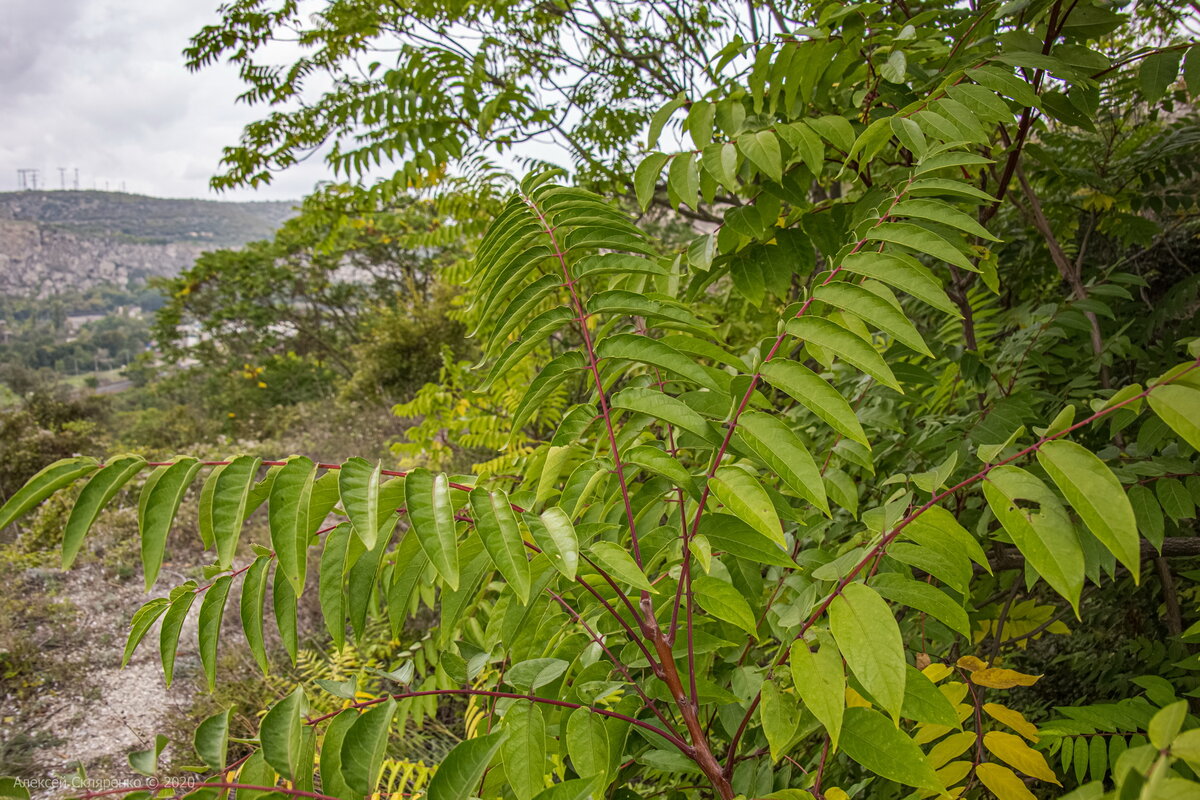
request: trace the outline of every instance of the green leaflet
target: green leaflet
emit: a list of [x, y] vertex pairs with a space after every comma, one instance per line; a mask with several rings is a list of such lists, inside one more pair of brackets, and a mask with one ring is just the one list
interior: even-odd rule
[[560, 508], [551, 507], [539, 516], [528, 514], [524, 515], [525, 521], [536, 544], [560, 573], [570, 581], [574, 581], [577, 573], [579, 557], [579, 540], [573, 524], [570, 519]]
[[571, 473], [564, 486], [558, 504], [570, 518], [574, 519], [585, 513], [597, 492], [606, 484], [612, 474], [612, 470], [608, 466], [611, 462], [599, 459], [591, 459], [581, 464]]
[[972, 217], [942, 201], [923, 199], [904, 199], [891, 208], [891, 215], [928, 220], [954, 228], [976, 237], [994, 242], [1001, 241], [989, 232]]
[[160, 628], [160, 652], [165, 682], [168, 687], [172, 682], [175, 659], [182, 627], [188, 613], [196, 597], [196, 585], [194, 581], [190, 581], [172, 590], [169, 605]]
[[907, 542], [893, 542], [888, 548], [888, 556], [902, 563], [916, 568], [928, 573], [947, 586], [964, 595], [969, 594], [969, 585], [973, 575], [972, 565], [965, 555], [955, 550], [953, 545], [928, 547], [911, 544]]
[[698, 199], [700, 191], [698, 162], [694, 154], [684, 152], [673, 154], [668, 168], [667, 191], [669, 205], [673, 208], [678, 208], [681, 204], [685, 204], [694, 209], [698, 207]]
[[815, 290], [813, 296], [818, 300], [857, 315], [866, 323], [881, 330], [915, 351], [931, 357], [932, 353], [915, 327], [902, 312], [882, 297], [856, 284], [839, 281], [822, 285]]
[[[496, 320], [492, 322], [491, 329], [487, 335], [487, 352], [494, 355], [507, 340], [509, 335], [520, 326], [532, 312], [544, 303], [547, 296], [561, 288], [562, 284], [561, 277], [552, 273], [548, 273], [525, 287], [512, 298]], [[479, 329], [484, 328], [484, 322], [480, 322]]]
[[901, 717], [922, 723], [961, 729], [954, 706], [930, 679], [910, 664], [906, 669], [906, 680], [904, 701], [901, 711]]
[[474, 795], [479, 783], [505, 736], [502, 731], [462, 741], [447, 754], [428, 786], [426, 796], [427, 800], [466, 800]]
[[870, 580], [870, 586], [885, 599], [905, 605], [934, 617], [968, 640], [971, 635], [971, 628], [967, 614], [963, 607], [944, 592], [932, 585], [906, 577], [897, 573], [880, 573]]
[[1139, 579], [1140, 555], [1137, 521], [1131, 504], [1117, 478], [1101, 460], [1090, 451], [1073, 442], [1063, 440], [1049, 441], [1040, 448], [1037, 454], [1038, 461], [1090, 530], [1120, 562], [1129, 569], [1136, 583]]
[[868, 770], [886, 779], [907, 785], [939, 792], [945, 788], [916, 743], [882, 714], [869, 708], [854, 707], [846, 710], [842, 735], [842, 751]]
[[[679, 329], [691, 332], [701, 336], [708, 336], [711, 328], [695, 317], [685, 306], [670, 298], [659, 295], [643, 294], [620, 290], [610, 290], [595, 294], [586, 300], [587, 311], [593, 314], [614, 314], [640, 316], [644, 317], [658, 327]], [[544, 336], [540, 341], [546, 341]]]
[[65, 526], [62, 547], [62, 569], [68, 569], [73, 562], [89, 530], [100, 512], [124, 485], [145, 466], [145, 459], [139, 456], [125, 456], [112, 459], [95, 473], [81, 491]]
[[388, 589], [387, 600], [388, 613], [393, 635], [398, 635], [409, 612], [413, 594], [429, 563], [429, 559], [411, 530], [404, 535], [392, 556], [394, 562], [391, 583]]
[[360, 797], [368, 796], [375, 792], [381, 772], [392, 721], [397, 705], [395, 699], [389, 698], [384, 702], [371, 707], [358, 716], [346, 733], [340, 747], [341, 778], [350, 789]]
[[821, 117], [807, 118], [803, 121], [836, 148], [847, 153], [854, 145], [855, 137], [854, 129], [845, 117], [838, 115], [826, 115]]
[[309, 766], [300, 763], [303, 721], [308, 707], [303, 688], [298, 686], [293, 692], [273, 705], [267, 712], [260, 723], [259, 736], [264, 759], [282, 778], [298, 781], [300, 770]]
[[609, 359], [625, 359], [645, 364], [668, 371], [716, 392], [724, 392], [723, 385], [718, 381], [703, 367], [687, 355], [662, 341], [641, 335], [624, 333], [606, 337], [601, 340], [596, 349], [598, 357]]
[[1165, 534], [1165, 523], [1163, 511], [1152, 490], [1142, 485], [1135, 485], [1130, 487], [1127, 495], [1135, 514], [1140, 533], [1160, 551]]
[[553, 658], [536, 658], [519, 662], [513, 665], [504, 675], [504, 681], [522, 693], [533, 693], [538, 689], [555, 681], [564, 674], [569, 665], [565, 660]]
[[776, 129], [778, 133], [793, 149], [792, 161], [801, 160], [813, 176], [820, 176], [823, 170], [824, 162], [824, 145], [809, 127], [799, 122], [783, 125], [778, 125]]
[[448, 646], [457, 632], [465, 614], [473, 607], [473, 603], [478, 599], [478, 588], [485, 572], [491, 572], [491, 562], [478, 536], [473, 532], [466, 537], [460, 548], [460, 561], [462, 565], [460, 575], [460, 586], [454, 590], [443, 590], [440, 600], [440, 612], [438, 630], [437, 645], [443, 648]]
[[784, 421], [773, 415], [751, 410], [743, 413], [739, 419], [739, 438], [766, 468], [780, 477], [792, 490], [812, 503], [826, 514], [830, 513], [824, 485], [818, 467], [808, 450], [800, 439]]
[[503, 718], [504, 738], [500, 748], [507, 780], [518, 800], [529, 800], [543, 789], [547, 758], [546, 745], [546, 724], [541, 710], [537, 704], [528, 700], [516, 700], [506, 711]]
[[536, 316], [523, 327], [520, 338], [508, 345], [496, 360], [479, 389], [484, 392], [494, 383], [496, 379], [510, 370], [527, 355], [538, 347], [543, 347], [552, 333], [570, 322], [574, 318], [571, 310], [563, 306], [557, 306]]
[[1040, 107], [1040, 102], [1037, 95], [1028, 83], [1008, 70], [1004, 70], [993, 66], [985, 66], [966, 71], [966, 75], [981, 85], [987, 88], [1011, 98], [1024, 106], [1035, 107]]
[[692, 590], [697, 604], [708, 613], [740, 628], [748, 633], [753, 638], [757, 638], [757, 621], [746, 599], [728, 582], [709, 576], [700, 576], [693, 579]]
[[205, 764], [212, 770], [220, 770], [226, 767], [229, 722], [231, 709], [227, 709], [205, 719], [196, 729], [193, 739], [195, 750]]
[[871, 344], [852, 332], [827, 319], [807, 316], [790, 319], [784, 327], [790, 335], [830, 351], [858, 369], [898, 392], [903, 393], [902, 389], [884, 360]]
[[747, 133], [738, 137], [737, 146], [740, 152], [760, 171], [777, 183], [782, 180], [782, 159], [778, 140], [774, 132], [764, 130], [751, 134]]
[[701, 517], [699, 533], [707, 538], [714, 551], [720, 551], [761, 564], [795, 568], [796, 564], [790, 557], [787, 550], [781, 547], [735, 516], [718, 512], [708, 512]]
[[903, 535], [928, 548], [953, 549], [973, 561], [988, 572], [992, 572], [991, 565], [983, 549], [971, 534], [959, 524], [951, 512], [940, 506], [932, 506], [919, 516], [912, 520], [903, 530]]
[[[1007, 465], [991, 469], [984, 483], [984, 494], [993, 513], [1036, 572], [1057, 592], [1070, 602], [1078, 614], [1078, 603], [1084, 580], [1085, 566], [1083, 551], [1071, 521], [1058, 499], [1039, 479], [1022, 469]], [[1019, 501], [1030, 501], [1028, 509]]]
[[342, 504], [353, 526], [355, 532], [369, 551], [374, 547], [380, 526], [379, 489], [381, 477], [381, 464], [371, 465], [364, 459], [355, 457], [347, 460], [342, 466], [339, 472], [338, 483]]
[[906, 193], [910, 197], [933, 196], [947, 195], [967, 198], [989, 203], [996, 202], [996, 198], [972, 185], [956, 180], [945, 178], [923, 178], [912, 182]]
[[726, 466], [718, 469], [708, 482], [713, 495], [736, 516], [783, 549], [787, 545], [778, 515], [769, 495], [756, 478], [744, 470], [734, 466]]
[[[4, 800], [30, 800], [30, 794], [28, 788], [17, 778], [6, 777], [0, 779], [0, 797]], [[587, 791], [590, 792], [591, 784], [595, 781], [587, 780], [588, 787]], [[582, 783], [582, 781], [572, 781], [571, 783]], [[577, 800], [584, 800], [582, 796]], [[568, 800], [564, 795], [563, 800]]]
[[0, 531], [15, 520], [62, 488], [99, 468], [99, 462], [92, 458], [79, 457], [59, 460], [45, 467], [31, 478], [11, 497], [0, 508]]
[[522, 426], [526, 423], [535, 410], [544, 404], [547, 398], [561, 385], [574, 374], [587, 368], [587, 361], [578, 350], [569, 350], [553, 359], [541, 369], [526, 390], [513, 413], [511, 427], [514, 436], [518, 435]]
[[573, 710], [567, 718], [565, 740], [567, 753], [577, 774], [588, 777], [600, 776], [603, 783], [607, 774], [610, 760], [610, 750], [607, 729], [602, 717], [585, 708], [581, 708]]
[[627, 583], [640, 590], [653, 593], [656, 591], [634, 559], [625, 548], [614, 542], [606, 541], [600, 541], [593, 544], [588, 548], [594, 559], [604, 567], [610, 575], [620, 582]]
[[786, 393], [810, 410], [840, 434], [869, 448], [870, 444], [853, 410], [842, 395], [814, 372], [798, 362], [782, 359], [776, 359], [762, 365], [761, 372], [768, 383]]
[[799, 706], [794, 696], [780, 690], [773, 680], [768, 680], [763, 683], [759, 715], [764, 733], [768, 743], [772, 762], [777, 762], [789, 749], [796, 736], [801, 718]]
[[255, 560], [245, 574], [240, 601], [240, 616], [242, 625], [250, 650], [264, 675], [268, 673], [268, 662], [264, 642], [263, 621], [267, 571], [270, 565], [271, 557], [264, 555]]
[[[614, 274], [622, 275], [641, 274], [664, 276], [668, 274], [666, 269], [648, 258], [621, 253], [608, 252], [586, 256], [572, 265], [572, 273], [577, 281], [583, 278]], [[554, 275], [555, 282], [560, 286], [559, 276]]]
[[202, 543], [206, 550], [212, 547], [215, 542], [215, 535], [213, 529], [212, 508], [216, 483], [220, 473], [224, 469], [224, 465], [217, 465], [211, 469], [205, 481], [203, 482], [199, 498], [198, 513], [198, 528]]
[[172, 522], [186, 490], [200, 467], [198, 460], [190, 457], [182, 457], [172, 464], [156, 468], [144, 486], [139, 501], [139, 518], [141, 545], [141, 554], [145, 576], [145, 584], [147, 591], [154, 584], [161, 566], [167, 536]]
[[314, 533], [324, 522], [326, 518], [340, 500], [340, 470], [331, 470], [324, 473], [314, 481], [311, 491], [307, 516], [310, 534]]
[[897, 719], [904, 699], [905, 667], [904, 647], [899, 628], [891, 610], [878, 593], [863, 583], [851, 582], [845, 586], [841, 594], [834, 599], [829, 609], [830, 628], [839, 649], [851, 671], [879, 705]]
[[634, 179], [635, 192], [639, 206], [643, 211], [648, 208], [653, 199], [655, 188], [660, 177], [662, 170], [668, 159], [666, 154], [659, 152], [653, 152], [644, 157], [635, 170]]
[[374, 547], [355, 558], [352, 554], [348, 559], [355, 559], [348, 572], [346, 602], [351, 625], [357, 642], [365, 633], [367, 617], [373, 612], [376, 588], [383, 558], [391, 541], [391, 533], [398, 519], [395, 515], [390, 515], [388, 524], [384, 525]]
[[939, 235], [927, 229], [910, 223], [884, 222], [870, 229], [864, 237], [869, 241], [880, 241], [900, 245], [969, 271], [977, 273], [978, 269], [959, 248]]
[[298, 605], [296, 597], [290, 583], [283, 574], [276, 569], [272, 581], [272, 604], [277, 630], [291, 661], [295, 665], [298, 649]]
[[[481, 330], [500, 305], [522, 285], [552, 254], [552, 250], [543, 244], [526, 249], [516, 257], [506, 263], [502, 270], [489, 278], [488, 287], [471, 306], [480, 308], [479, 317]], [[531, 298], [522, 290], [514, 297], [504, 313], [507, 318], [510, 311], [516, 310], [513, 306], [528, 306]], [[488, 337], [503, 342], [505, 338], [493, 333]], [[538, 292], [545, 290], [546, 283], [533, 291]]]
[[648, 415], [715, 444], [721, 441], [721, 437], [707, 420], [681, 400], [658, 391], [636, 387], [629, 387], [615, 394], [609, 402], [613, 409], [623, 409]]
[[404, 487], [405, 502], [413, 533], [436, 570], [451, 590], [458, 589], [459, 565], [454, 514], [450, 502], [448, 479], [445, 474], [434, 475], [425, 469], [416, 469], [407, 474]]
[[170, 601], [166, 598], [155, 598], [139, 608], [132, 618], [126, 644], [122, 656], [121, 665], [122, 669], [127, 665], [134, 652], [153, 624], [169, 607]]
[[679, 461], [653, 445], [640, 445], [630, 449], [621, 455], [625, 465], [634, 465], [662, 476], [676, 486], [681, 488], [697, 501], [701, 497], [701, 492], [690, 472]]
[[245, 518], [248, 500], [261, 460], [257, 457], [243, 455], [232, 458], [216, 477], [212, 503], [212, 522], [219, 566], [226, 569], [231, 566]]
[[216, 673], [216, 660], [221, 624], [232, 581], [232, 576], [224, 575], [217, 578], [205, 592], [199, 613], [198, 626], [199, 654], [210, 692], [215, 691]]
[[1200, 450], [1200, 390], [1189, 386], [1174, 384], [1154, 386], [1147, 398], [1151, 409], [1176, 433], [1195, 449]]
[[325, 536], [320, 565], [318, 589], [319, 602], [325, 627], [331, 637], [335, 649], [340, 650], [345, 642], [346, 609], [344, 595], [344, 585], [346, 570], [347, 553], [352, 533], [352, 526], [347, 523], [342, 523]]
[[846, 682], [842, 658], [832, 637], [822, 632], [818, 632], [820, 647], [814, 652], [810, 650], [808, 644], [802, 641], [793, 642], [790, 653], [790, 668], [796, 690], [806, 707], [824, 726], [830, 737], [831, 748], [835, 753], [838, 747], [845, 708], [845, 694]]
[[254, 483], [248, 495], [244, 513], [243, 521], [248, 520], [261, 505], [268, 500], [276, 477], [282, 466], [278, 465], [268, 467], [263, 478]]
[[308, 513], [313, 486], [317, 471], [314, 463], [304, 456], [293, 456], [276, 474], [270, 493], [269, 504], [269, 517], [271, 541], [278, 561], [278, 567], [292, 584], [296, 594], [300, 595], [303, 591], [307, 569], [307, 557], [310, 529]]
[[355, 795], [347, 785], [342, 775], [341, 749], [347, 733], [361, 715], [357, 709], [345, 709], [331, 720], [325, 730], [319, 761], [322, 793], [345, 800], [354, 800]]
[[156, 776], [159, 771], [159, 760], [162, 752], [168, 742], [168, 738], [158, 733], [154, 739], [154, 745], [149, 749], [130, 753], [127, 757], [128, 764], [135, 771], [147, 776]]

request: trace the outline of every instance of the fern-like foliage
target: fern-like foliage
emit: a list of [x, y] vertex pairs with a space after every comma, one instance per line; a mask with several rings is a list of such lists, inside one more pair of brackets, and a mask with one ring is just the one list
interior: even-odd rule
[[[314, 591], [336, 648], [385, 617], [397, 637], [414, 614], [437, 618], [398, 684], [322, 714], [300, 687], [263, 716], [255, 753], [239, 767], [242, 784], [312, 791], [318, 736], [320, 797], [348, 800], [416, 780], [385, 757], [395, 721], [433, 718], [441, 698], [468, 698], [464, 735], [422, 789], [430, 798], [599, 796], [615, 788], [705, 784], [715, 796], [843, 797], [869, 775], [882, 792], [956, 796], [982, 787], [1005, 799], [1029, 796], [1025, 781], [1062, 784], [1038, 748], [1039, 730], [989, 692], [1019, 693], [1039, 679], [999, 663], [1005, 620], [1032, 618], [1012, 601], [989, 620], [987, 595], [1042, 581], [1077, 616], [1084, 586], [1124, 571], [1136, 577], [1163, 539], [1152, 534], [1154, 508], [1187, 514], [1172, 484], [1152, 508], [1139, 476], [1156, 469], [1167, 482], [1195, 472], [1200, 439], [1200, 358], [1122, 387], [1107, 385], [1104, 342], [1090, 352], [1098, 368], [1068, 379], [1055, 337], [1098, 330], [1086, 287], [1055, 308], [1002, 309], [994, 298], [1004, 276], [990, 222], [1013, 181], [1036, 108], [1070, 118], [1054, 80], [1090, 93], [1105, 73], [1059, 39], [1103, 35], [1110, 18], [1097, 7], [1086, 30], [1064, 32], [1058, 10], [1035, 12], [1045, 43], [982, 11], [972, 25], [924, 29], [868, 3], [863, 9], [822, 7], [812, 38], [787, 37], [753, 51], [744, 90], [674, 99], [650, 119], [647, 147], [656, 149], [677, 112], [690, 143], [647, 152], [632, 177], [637, 202], [684, 209], [712, 225], [676, 251], [647, 235], [628, 202], [573, 186], [553, 169], [528, 175], [502, 204], [473, 252], [465, 314], [481, 344], [478, 391], [497, 400], [482, 421], [454, 427], [471, 405], [429, 389], [408, 410], [429, 415], [444, 398], [449, 418], [417, 434], [423, 443], [452, 428], [468, 449], [509, 448], [470, 475], [448, 475], [449, 458], [391, 469], [356, 458], [334, 465], [299, 456], [272, 462], [241, 454], [213, 463], [185, 456], [152, 465], [137, 456], [68, 459], [49, 466], [0, 509], [0, 527], [85, 477], [63, 544], [68, 565], [100, 509], [146, 469], [138, 516], [147, 588], [155, 584], [179, 502], [201, 474], [199, 532], [216, 554], [207, 586], [188, 582], [135, 616], [126, 658], [160, 618], [159, 642], [168, 681], [183, 622], [198, 600], [200, 656], [211, 684], [221, 621], [233, 581], [241, 580], [240, 618], [250, 647], [266, 670], [263, 606], [268, 593], [284, 647], [297, 658], [297, 598]], [[1187, 708], [1167, 706], [1120, 780], [1170, 780], [1181, 793], [1193, 787], [1194, 731], [1182, 734]], [[243, 521], [265, 503], [272, 537], [238, 566]], [[220, 719], [201, 738], [209, 767], [225, 775]], [[1157, 431], [1145, 447], [1118, 449], [1107, 440], [1133, 425]], [[418, 97], [390, 98], [430, 115], [432, 132], [453, 121]], [[404, 52], [415, 77], [437, 74], [435, 61]], [[385, 143], [371, 145], [339, 159], [366, 160]], [[1060, 726], [1057, 742], [1091, 733]], [[926, 63], [910, 73], [905, 49]]]

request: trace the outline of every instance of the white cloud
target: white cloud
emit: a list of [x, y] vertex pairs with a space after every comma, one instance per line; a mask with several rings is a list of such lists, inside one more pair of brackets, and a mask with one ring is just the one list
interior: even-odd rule
[[[0, 191], [18, 189], [18, 168], [38, 168], [45, 188], [60, 187], [59, 167], [67, 167], [68, 187], [78, 166], [81, 188], [124, 188], [131, 192], [174, 197], [214, 197], [207, 179], [218, 169], [222, 146], [234, 143], [243, 125], [256, 117], [258, 111], [233, 102], [242, 87], [233, 70], [219, 65], [194, 74], [186, 70], [181, 52], [194, 32], [216, 20], [216, 0], [0, 0]], [[315, 182], [329, 177], [325, 164], [314, 158], [278, 176], [272, 187], [222, 194], [227, 199], [296, 199], [311, 189]]]

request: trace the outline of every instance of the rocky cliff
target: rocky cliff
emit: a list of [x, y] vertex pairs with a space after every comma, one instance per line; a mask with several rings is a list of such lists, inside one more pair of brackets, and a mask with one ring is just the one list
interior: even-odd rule
[[0, 193], [0, 294], [42, 298], [67, 289], [84, 290], [105, 282], [127, 287], [151, 276], [172, 275], [187, 267], [204, 250], [239, 246], [255, 239], [268, 238], [279, 225], [293, 213], [291, 202], [233, 203], [197, 200], [164, 199], [119, 193], [84, 191]]

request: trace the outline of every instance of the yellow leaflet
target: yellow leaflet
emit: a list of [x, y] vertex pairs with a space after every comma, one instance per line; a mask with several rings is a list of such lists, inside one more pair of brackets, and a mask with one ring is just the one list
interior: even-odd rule
[[950, 682], [938, 687], [942, 694], [954, 705], [962, 703], [968, 691], [968, 686], [964, 683], [956, 681]]
[[921, 724], [918, 727], [913, 738], [917, 744], [922, 745], [933, 741], [956, 729], [947, 726], [928, 724]]
[[847, 707], [863, 707], [870, 708], [873, 704], [851, 687], [847, 687], [845, 691], [846, 703]]
[[1003, 668], [984, 668], [972, 673], [971, 680], [977, 685], [999, 689], [1007, 689], [1019, 686], [1031, 686], [1039, 680], [1042, 675], [1030, 675]]
[[931, 749], [927, 756], [927, 761], [935, 770], [940, 768], [948, 762], [967, 751], [976, 742], [976, 732], [962, 732], [945, 738]]
[[984, 746], [990, 752], [1013, 767], [1033, 777], [1060, 785], [1061, 784], [1041, 753], [1032, 749], [1019, 737], [1015, 735], [992, 730], [984, 735]]
[[824, 792], [825, 797], [829, 800], [849, 800], [849, 796], [843, 789], [836, 787], [832, 787]]
[[952, 673], [952, 668], [944, 664], [935, 662], [928, 665], [922, 671], [925, 676], [935, 683], [940, 681]]
[[995, 719], [1018, 733], [1034, 743], [1039, 741], [1038, 728], [1026, 720], [1021, 713], [996, 703], [988, 703], [983, 705], [983, 710]]
[[961, 668], [972, 672], [986, 668], [988, 664], [977, 657], [968, 655], [959, 658], [955, 665]]
[[976, 775], [985, 786], [1000, 800], [1036, 800], [1035, 796], [1031, 793], [1020, 778], [1009, 768], [994, 763], [983, 763], [976, 768]]
[[[950, 763], [941, 769], [937, 770], [937, 775], [945, 785], [950, 786], [964, 779], [969, 773], [972, 767], [972, 762], [964, 760]], [[955, 792], [952, 788], [951, 793]]]

